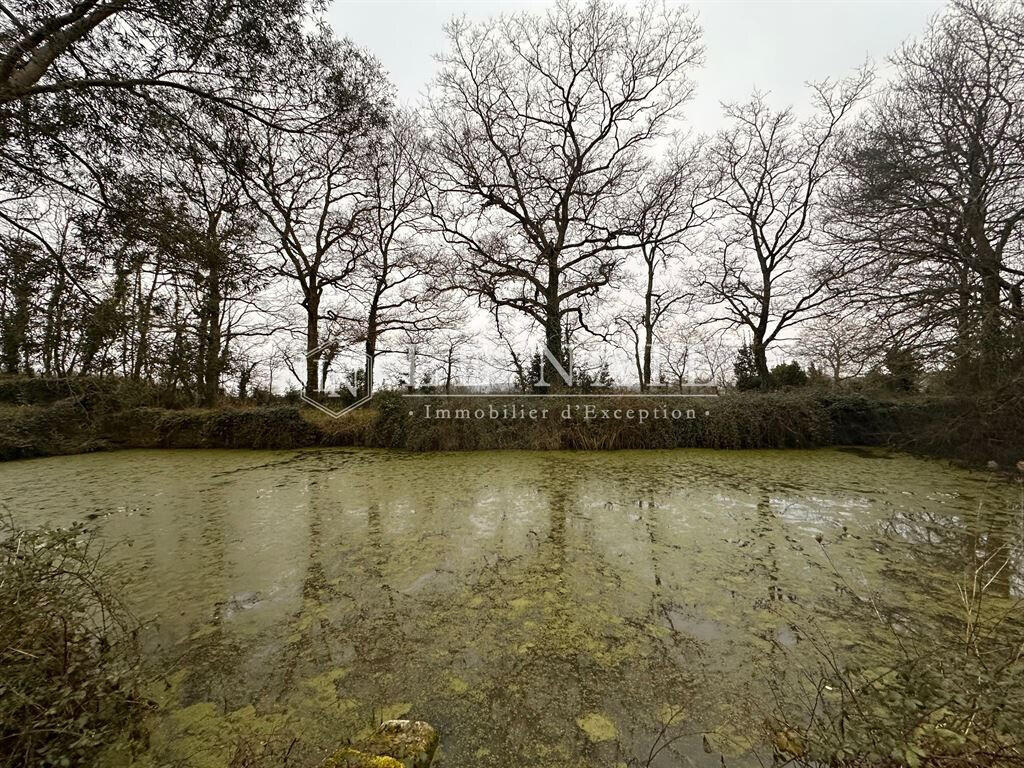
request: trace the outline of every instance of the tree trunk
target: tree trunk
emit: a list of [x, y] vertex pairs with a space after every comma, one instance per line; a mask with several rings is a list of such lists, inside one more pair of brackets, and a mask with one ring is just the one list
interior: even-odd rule
[[317, 391], [320, 352], [316, 351], [320, 344], [319, 333], [319, 305], [320, 301], [319, 288], [311, 275], [309, 290], [304, 303], [307, 312], [306, 347], [306, 372], [305, 393], [308, 398], [315, 398]]
[[1000, 278], [1002, 269], [1001, 254], [993, 248], [986, 235], [985, 184], [982, 170], [985, 151], [976, 142], [972, 142], [967, 160], [970, 173], [970, 202], [965, 211], [967, 218], [967, 230], [973, 246], [978, 273], [981, 279], [981, 317], [978, 364], [974, 371], [976, 383], [980, 386], [990, 386], [1000, 378], [1002, 353], [1001, 314], [1001, 293]]
[[754, 358], [755, 367], [760, 381], [760, 389], [767, 389], [770, 387], [771, 377], [766, 358], [766, 348], [764, 343], [762, 334], [755, 332], [754, 338], [751, 347]]
[[[771, 378], [766, 359], [766, 346], [765, 337], [767, 333], [771, 309], [772, 291], [771, 270], [768, 259], [761, 246], [757, 246], [757, 255], [762, 277], [762, 291], [757, 325], [753, 330], [753, 340], [752, 349], [757, 373], [760, 380], [760, 390], [768, 390], [771, 385]], [[759, 243], [758, 237], [760, 236], [753, 219], [751, 225], [755, 243]]]
[[[143, 295], [140, 289], [140, 309], [138, 323], [138, 342], [132, 375], [134, 379], [141, 379], [150, 367], [150, 339], [152, 324], [152, 313], [158, 281], [155, 275], [148, 291]], [[141, 290], [143, 275], [141, 268], [137, 271], [136, 280]], [[154, 265], [154, 274], [159, 274], [161, 267], [161, 260], [157, 259]]]
[[978, 383], [986, 382], [990, 385], [1001, 378], [1003, 344], [1001, 314], [1001, 290], [1000, 281], [1001, 263], [998, 255], [987, 242], [978, 242], [979, 266], [982, 279], [981, 305], [980, 357], [977, 372]]
[[654, 266], [653, 255], [647, 257], [647, 281], [645, 295], [645, 307], [643, 324], [645, 335], [643, 354], [643, 367], [640, 388], [641, 392], [648, 392], [650, 388], [652, 372], [651, 363], [653, 340], [653, 300]]
[[58, 330], [62, 313], [65, 284], [63, 273], [58, 271], [55, 278], [56, 282], [51, 292], [47, 307], [41, 354], [43, 363], [44, 375], [49, 376], [59, 373], [59, 360], [60, 334]]
[[4, 320], [2, 329], [3, 333], [3, 355], [5, 372], [12, 374], [19, 373], [22, 366], [22, 359], [27, 356], [26, 348], [27, 344], [29, 320], [29, 305], [27, 292], [19, 289], [15, 296], [13, 311]]
[[2, 341], [3, 365], [5, 372], [12, 374], [29, 371], [29, 334], [31, 322], [31, 297], [33, 289], [30, 278], [30, 256], [27, 249], [16, 247], [12, 249], [10, 262], [11, 266], [8, 288], [13, 298], [12, 305], [0, 324], [0, 334]]
[[220, 278], [220, 255], [218, 246], [213, 245], [210, 250], [206, 290], [207, 294], [204, 311], [203, 327], [205, 331], [205, 343], [201, 343], [203, 369], [201, 373], [202, 388], [201, 393], [201, 404], [208, 408], [215, 405], [219, 396], [219, 388], [221, 369], [221, 339], [220, 318], [222, 300]]
[[174, 308], [172, 318], [172, 326], [175, 330], [167, 365], [169, 377], [169, 383], [172, 394], [176, 392], [179, 384], [187, 381], [187, 372], [186, 361], [187, 357], [186, 348], [184, 321], [181, 309], [181, 300], [176, 287]]
[[450, 394], [453, 375], [453, 357], [454, 349], [449, 347], [446, 365], [445, 394]]
[[377, 317], [376, 300], [371, 310], [367, 329], [365, 347], [366, 360], [363, 362], [366, 366], [365, 377], [366, 394], [373, 393], [373, 367], [372, 362], [367, 361], [374, 361], [376, 356], [377, 336]]
[[647, 327], [646, 331], [647, 335], [644, 347], [642, 379], [640, 387], [641, 392], [647, 392], [650, 390], [652, 375], [652, 329]]
[[[544, 343], [548, 351], [571, 376], [572, 374], [567, 365], [563, 355], [562, 334], [560, 304], [558, 297], [557, 278], [554, 278], [553, 288], [549, 287], [546, 304], [545, 323], [544, 329], [545, 335]], [[567, 384], [545, 355], [541, 361], [544, 381], [548, 384], [548, 391], [554, 391], [566, 388]]]

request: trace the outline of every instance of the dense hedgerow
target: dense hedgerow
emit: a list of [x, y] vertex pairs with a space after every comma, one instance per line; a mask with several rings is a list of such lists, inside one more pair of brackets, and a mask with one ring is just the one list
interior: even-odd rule
[[[359, 445], [412, 450], [704, 448], [806, 448], [831, 445], [886, 445], [978, 463], [994, 460], [1009, 467], [1024, 456], [1024, 397], [894, 396], [842, 393], [834, 390], [805, 387], [773, 392], [725, 392], [721, 397], [673, 398], [650, 396], [514, 398], [405, 398], [391, 391], [379, 392], [369, 404], [336, 419], [309, 408], [282, 402], [264, 405], [228, 400], [221, 407], [208, 409], [186, 408], [171, 395], [143, 383], [96, 379], [52, 380], [24, 377], [0, 377], [0, 460], [131, 447], [218, 448], [281, 448]], [[485, 418], [424, 419], [428, 405], [432, 408], [486, 410]], [[489, 418], [491, 409], [549, 409], [547, 419]], [[693, 418], [654, 418], [655, 409], [693, 410]], [[602, 418], [600, 411], [651, 412], [650, 418]], [[583, 418], [586, 404], [597, 410], [596, 418]], [[570, 407], [570, 418], [561, 418], [566, 405]]]

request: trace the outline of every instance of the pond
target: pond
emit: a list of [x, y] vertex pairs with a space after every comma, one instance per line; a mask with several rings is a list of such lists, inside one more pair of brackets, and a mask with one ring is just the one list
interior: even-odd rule
[[[1024, 590], [1020, 486], [930, 461], [875, 450], [399, 453], [359, 449], [290, 451], [128, 451], [0, 464], [0, 503], [21, 523], [58, 525], [87, 520], [131, 575], [125, 598], [146, 627], [143, 642], [154, 681], [150, 695], [160, 706], [139, 764], [217, 766], [286, 753], [289, 765], [308, 765], [383, 719], [406, 716], [431, 722], [441, 733], [441, 766], [663, 766], [756, 764], [760, 728], [778, 671], [808, 662], [825, 646], [849, 657], [890, 653], [893, 625], [957, 620], [959, 583], [998, 550], [1010, 557], [988, 580], [995, 599], [1019, 598]], [[127, 762], [127, 747], [118, 744], [104, 759], [111, 765]]]

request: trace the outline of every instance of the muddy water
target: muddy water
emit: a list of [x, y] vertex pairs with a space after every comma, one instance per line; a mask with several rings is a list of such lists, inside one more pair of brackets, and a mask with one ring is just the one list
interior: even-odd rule
[[428, 720], [442, 732], [442, 766], [655, 766], [752, 764], [774, 674], [811, 656], [810, 635], [844, 655], [886, 657], [893, 625], [956, 620], [958, 582], [995, 551], [1010, 553], [1010, 563], [992, 576], [991, 592], [1006, 599], [1024, 592], [1020, 488], [933, 462], [869, 451], [394, 454], [363, 449], [295, 452], [137, 451], [0, 464], [0, 502], [20, 521], [49, 525], [88, 520], [129, 574], [125, 596], [146, 627], [144, 641], [156, 704], [147, 745], [114, 745], [104, 760], [111, 765], [313, 765], [327, 752], [388, 717], [406, 716]]

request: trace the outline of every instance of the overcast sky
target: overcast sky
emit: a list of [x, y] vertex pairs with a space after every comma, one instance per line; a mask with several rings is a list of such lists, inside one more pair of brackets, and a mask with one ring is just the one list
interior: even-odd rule
[[[771, 92], [774, 106], [806, 104], [805, 81], [846, 75], [869, 57], [879, 63], [904, 40], [921, 32], [929, 18], [945, 4], [937, 0], [705, 0], [689, 4], [697, 9], [704, 32], [706, 64], [697, 75], [698, 90], [686, 116], [697, 131], [710, 131], [719, 126], [720, 102], [746, 99], [755, 87]], [[442, 26], [452, 15], [483, 17], [528, 8], [540, 11], [548, 4], [540, 0], [532, 2], [461, 2], [422, 0], [335, 0], [328, 15], [336, 31], [371, 51], [389, 72], [403, 104], [416, 104], [436, 69], [432, 57], [446, 45]]]

